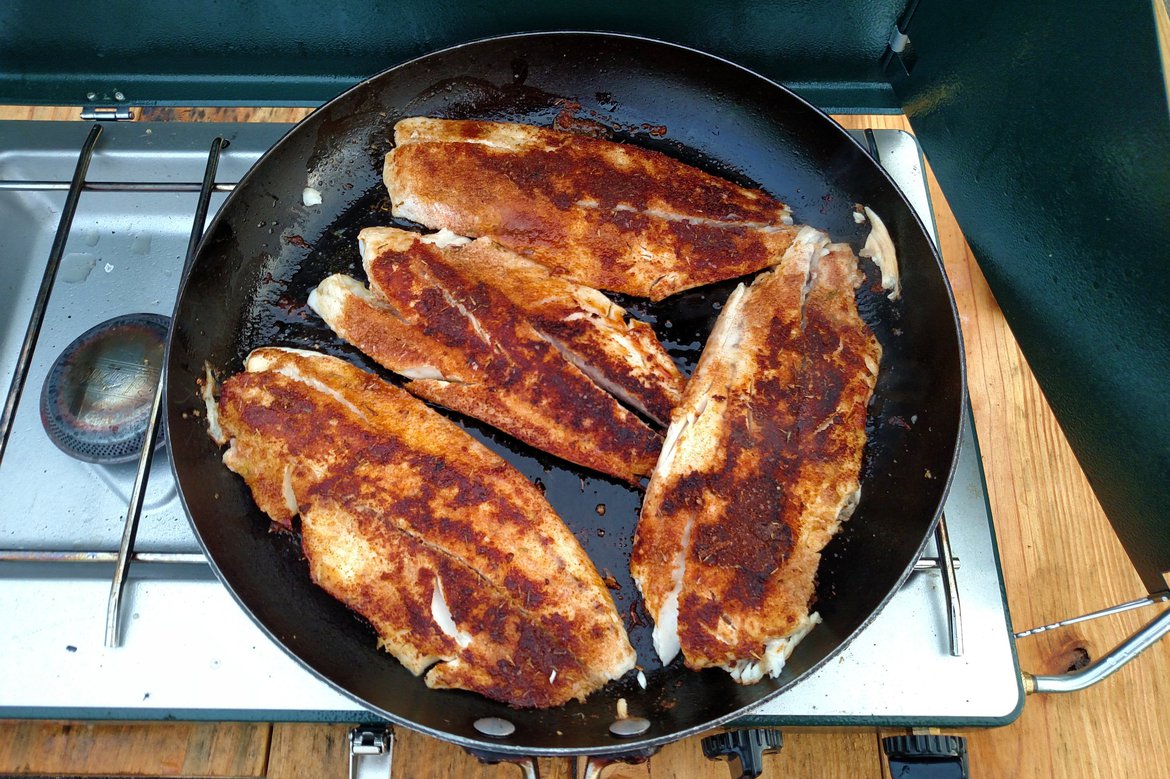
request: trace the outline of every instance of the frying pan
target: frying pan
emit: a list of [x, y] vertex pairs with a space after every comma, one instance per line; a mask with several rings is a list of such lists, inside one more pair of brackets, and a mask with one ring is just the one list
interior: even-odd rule
[[[837, 653], [870, 620], [906, 578], [938, 519], [956, 456], [965, 386], [956, 312], [939, 258], [904, 197], [871, 157], [837, 125], [791, 92], [734, 64], [681, 46], [625, 35], [567, 32], [510, 35], [461, 45], [393, 67], [343, 93], [298, 124], [242, 178], [206, 233], [178, 300], [167, 356], [167, 441], [182, 500], [214, 570], [252, 618], [299, 663], [391, 721], [473, 749], [509, 755], [617, 754], [643, 752], [716, 726], [790, 687]], [[543, 711], [516, 710], [471, 693], [430, 690], [377, 647], [374, 632], [361, 620], [312, 584], [295, 539], [272, 533], [241, 479], [227, 470], [206, 432], [197, 383], [208, 363], [222, 378], [238, 371], [251, 348], [272, 344], [319, 349], [388, 375], [338, 339], [304, 306], [309, 289], [331, 272], [363, 276], [355, 241], [362, 226], [394, 223], [379, 174], [397, 119], [414, 115], [520, 121], [546, 126], [584, 124], [614, 139], [655, 149], [735, 182], [764, 189], [790, 204], [796, 217], [860, 248], [868, 228], [853, 221], [853, 204], [868, 204], [885, 222], [899, 251], [904, 300], [891, 304], [877, 287], [872, 267], [858, 303], [885, 350], [870, 416], [860, 505], [827, 549], [819, 572], [816, 607], [824, 621], [799, 645], [780, 678], [740, 687], [723, 671], [688, 672], [677, 662], [662, 669], [650, 645], [650, 626], [628, 572], [628, 558], [641, 492], [535, 452], [467, 418], [456, 421], [538, 483], [602, 572], [617, 580], [612, 595], [625, 618], [649, 684], [644, 691], [630, 675], [581, 702]], [[676, 360], [689, 371], [734, 281], [678, 295], [659, 304], [621, 298], [636, 315], [650, 321]], [[619, 739], [609, 732], [619, 697], [651, 727], [633, 739]], [[508, 738], [486, 738], [472, 724], [482, 717], [502, 717], [516, 726]], [[321, 205], [305, 206], [301, 194], [307, 185], [321, 192]]]

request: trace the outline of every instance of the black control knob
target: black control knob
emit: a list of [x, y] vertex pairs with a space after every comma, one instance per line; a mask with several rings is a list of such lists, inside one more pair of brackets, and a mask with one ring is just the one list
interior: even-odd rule
[[895, 779], [969, 779], [968, 760], [965, 738], [957, 736], [910, 735], [883, 738], [883, 747], [889, 762], [891, 776]]
[[763, 774], [763, 754], [779, 751], [782, 747], [782, 734], [778, 729], [750, 728], [729, 731], [704, 738], [701, 743], [704, 756], [712, 760], [722, 759], [730, 761], [730, 766], [732, 779], [755, 779]]

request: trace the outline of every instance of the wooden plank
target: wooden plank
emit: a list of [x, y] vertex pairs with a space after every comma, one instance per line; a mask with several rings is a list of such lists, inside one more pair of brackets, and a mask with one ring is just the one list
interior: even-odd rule
[[6, 106], [0, 105], [0, 120], [27, 120], [50, 121], [80, 121], [80, 108], [73, 106]]
[[119, 723], [41, 721], [0, 721], [0, 773], [7, 775], [33, 774], [38, 775], [124, 775], [147, 774], [162, 776], [204, 777], [260, 777], [265, 775], [271, 726], [263, 723]]
[[273, 725], [268, 761], [267, 779], [300, 779], [307, 776], [316, 779], [345, 779], [348, 775], [349, 747], [348, 740], [349, 725], [344, 724], [292, 723], [278, 723]]
[[240, 108], [204, 107], [189, 108], [175, 107], [146, 107], [139, 110], [139, 121], [200, 121], [223, 122], [268, 122], [289, 123], [296, 122], [308, 115], [313, 109], [294, 107], [268, 107]]

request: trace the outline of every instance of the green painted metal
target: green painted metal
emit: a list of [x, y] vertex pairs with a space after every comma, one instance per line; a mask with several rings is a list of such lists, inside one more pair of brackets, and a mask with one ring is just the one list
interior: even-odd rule
[[[1106, 5], [1050, 0], [1025, 4], [1004, 2], [956, 3], [949, 0], [921, 0], [909, 26], [910, 48], [889, 65], [892, 82], [992, 289], [1102, 505], [1148, 589], [1165, 589], [1161, 574], [1170, 569], [1170, 230], [1170, 115], [1150, 0], [1127, 0]], [[1023, 489], [1048, 490], [1052, 485], [1036, 484]], [[1093, 575], [1089, 570], [1055, 575]]]
[[83, 104], [91, 91], [98, 102], [114, 102], [119, 91], [131, 105], [168, 104], [320, 104], [354, 83], [402, 61], [453, 44], [509, 32], [563, 29], [591, 29], [635, 33], [685, 44], [725, 57], [794, 87], [801, 94], [830, 110], [893, 110], [898, 105], [878, 66], [891, 29], [906, 0], [795, 0], [781, 4], [760, 0], [678, 0], [668, 3], [632, 3], [619, 0], [568, 2], [421, 0], [331, 2], [288, 0], [278, 3], [256, 0], [137, 3], [117, 0], [101, 3], [12, 0], [0, 4], [0, 102], [24, 104]]

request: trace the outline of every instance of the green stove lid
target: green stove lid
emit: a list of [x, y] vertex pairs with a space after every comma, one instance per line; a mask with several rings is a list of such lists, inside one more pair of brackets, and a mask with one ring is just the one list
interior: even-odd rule
[[830, 109], [896, 110], [897, 102], [878, 65], [903, 0], [863, 0], [847, 3], [807, 0], [776, 4], [756, 0], [647, 2], [535, 2], [512, 0], [478, 3], [438, 0], [327, 2], [288, 0], [281, 2], [194, 0], [187, 2], [134, 3], [118, 0], [97, 4], [10, 0], [0, 4], [0, 102], [27, 104], [82, 104], [92, 92], [99, 102], [114, 102], [118, 92], [132, 105], [165, 104], [320, 104], [359, 80], [403, 61], [453, 44], [509, 32], [567, 29], [593, 29], [640, 34], [681, 43], [723, 56], [790, 85], [821, 106]]
[[1161, 574], [1170, 568], [1170, 115], [1151, 2], [1129, 0], [1105, 5], [1048, 1], [1024, 4], [922, 0], [908, 25], [909, 47], [890, 64], [891, 79], [973, 251], [1096, 494], [1149, 590], [1166, 589]]

